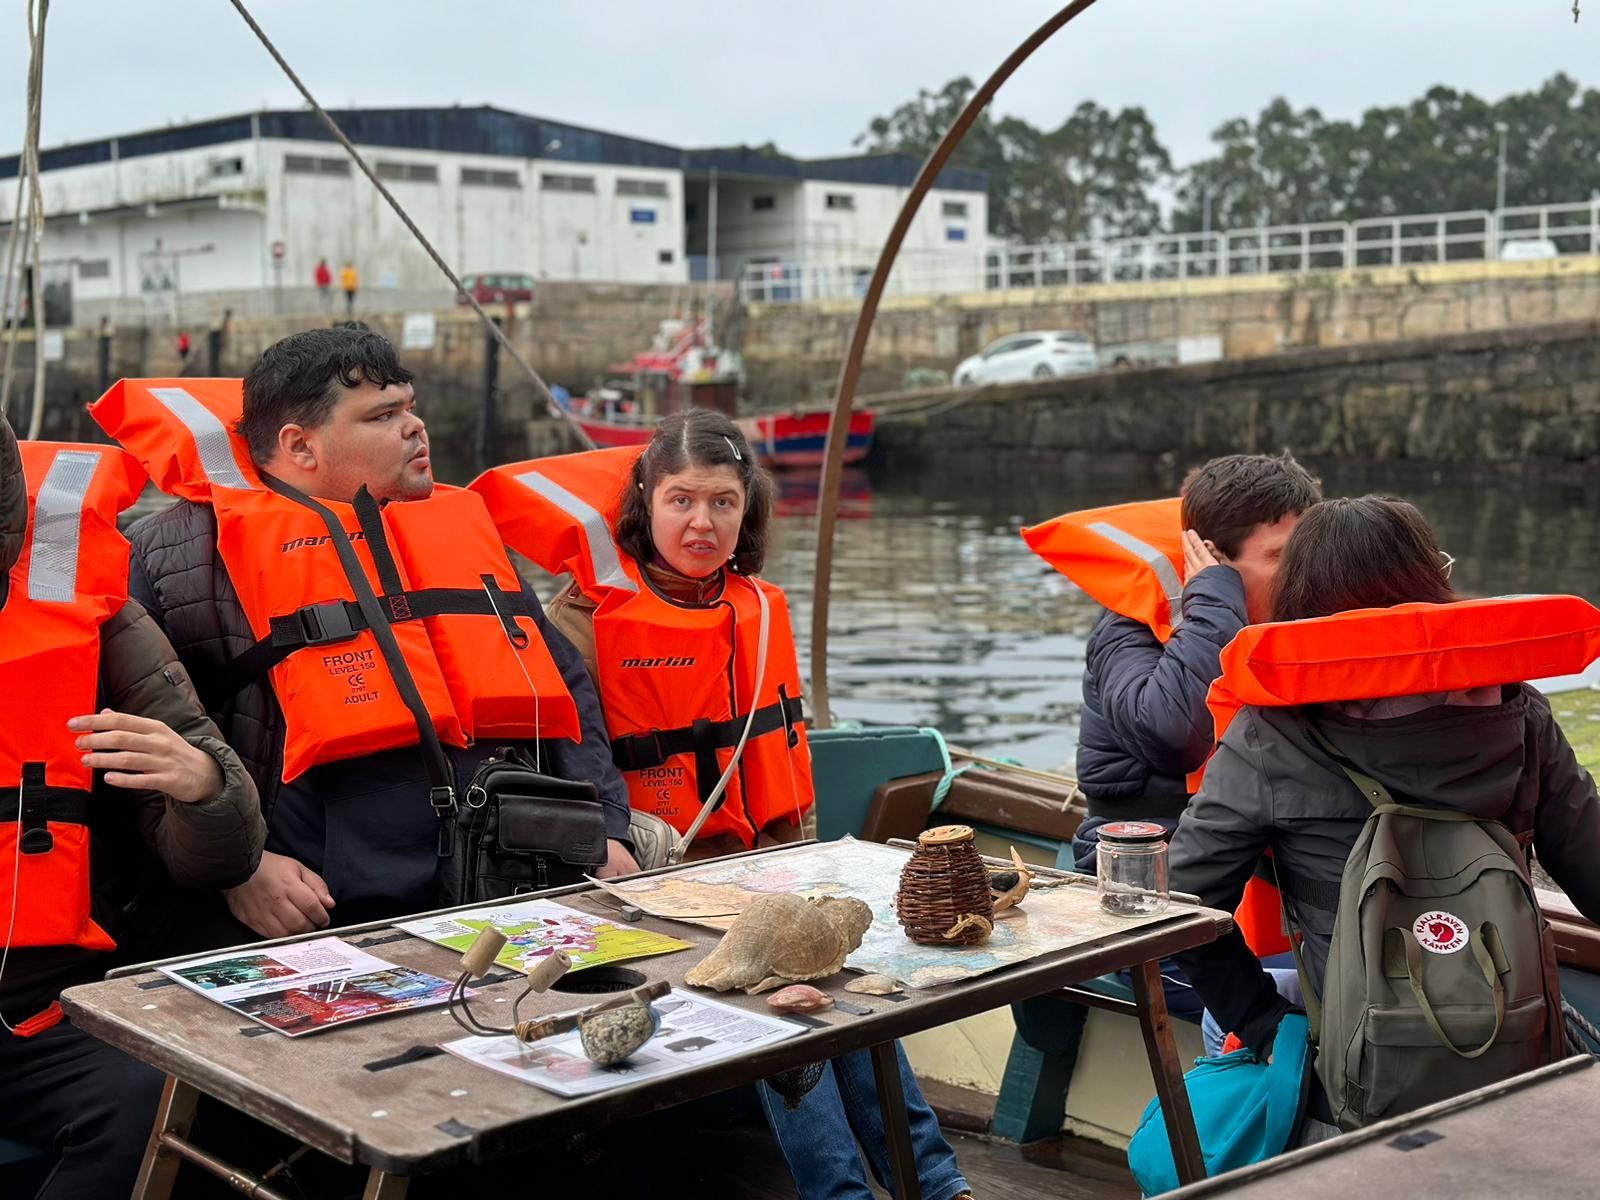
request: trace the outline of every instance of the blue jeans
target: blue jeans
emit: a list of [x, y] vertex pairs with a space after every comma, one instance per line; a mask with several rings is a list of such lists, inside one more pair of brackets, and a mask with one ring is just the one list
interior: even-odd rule
[[[756, 1085], [761, 1104], [792, 1174], [800, 1200], [870, 1200], [872, 1195], [861, 1161], [863, 1152], [878, 1184], [894, 1195], [892, 1167], [887, 1152], [887, 1133], [877, 1094], [870, 1053], [864, 1050], [837, 1057], [826, 1064], [820, 1081], [792, 1111], [766, 1081]], [[909, 1119], [911, 1143], [923, 1200], [948, 1200], [971, 1189], [957, 1166], [954, 1151], [943, 1137], [936, 1118], [922, 1094], [901, 1046], [894, 1045]]]

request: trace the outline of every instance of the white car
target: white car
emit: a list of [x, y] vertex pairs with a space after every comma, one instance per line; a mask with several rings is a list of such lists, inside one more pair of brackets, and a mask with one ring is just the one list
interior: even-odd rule
[[978, 354], [964, 360], [956, 367], [953, 377], [956, 386], [967, 387], [1093, 373], [1099, 369], [1094, 345], [1084, 334], [1068, 331], [1030, 331], [1009, 335], [992, 343]]

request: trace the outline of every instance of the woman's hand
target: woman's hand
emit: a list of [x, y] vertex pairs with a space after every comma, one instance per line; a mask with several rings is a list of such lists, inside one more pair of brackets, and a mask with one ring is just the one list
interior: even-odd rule
[[218, 797], [223, 785], [223, 772], [216, 760], [158, 720], [113, 711], [108, 708], [96, 714], [71, 718], [67, 727], [81, 734], [75, 745], [83, 752], [82, 765], [105, 772], [103, 779], [110, 786], [163, 793], [179, 803], [192, 804]]

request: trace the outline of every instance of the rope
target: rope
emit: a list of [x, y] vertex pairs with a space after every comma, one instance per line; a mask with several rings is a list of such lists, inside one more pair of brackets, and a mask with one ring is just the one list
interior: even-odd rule
[[1572, 1053], [1600, 1056], [1600, 1030], [1572, 1005], [1563, 999], [1561, 1006], [1566, 1028], [1569, 1047]]
[[[45, 22], [50, 0], [39, 0], [36, 19], [34, 3], [30, 0], [26, 15], [30, 56], [26, 87], [26, 123], [18, 177], [18, 192], [6, 251], [4, 293], [0, 300], [0, 320], [9, 317], [12, 299], [12, 284], [25, 223], [32, 248], [22, 245], [23, 262], [31, 262], [33, 293], [31, 304], [34, 327], [34, 400], [27, 438], [36, 440], [42, 421], [44, 385], [42, 278], [40, 272], [40, 251], [43, 229], [43, 205], [39, 179], [38, 149], [42, 103], [42, 76]], [[7, 413], [21, 322], [13, 322], [0, 381], [0, 417]], [[23, 205], [24, 189], [27, 194], [26, 222]]]
[[385, 200], [461, 297], [465, 299], [491, 334], [530, 379], [549, 413], [565, 423], [584, 448], [594, 450], [595, 444], [577, 423], [575, 418], [556, 401], [548, 385], [470, 293], [331, 117], [316, 100], [273, 43], [250, 14], [242, 0], [230, 0], [233, 6], [322, 123]]

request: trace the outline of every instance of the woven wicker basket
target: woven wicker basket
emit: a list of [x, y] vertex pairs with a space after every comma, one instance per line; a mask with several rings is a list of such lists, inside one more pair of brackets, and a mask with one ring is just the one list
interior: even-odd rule
[[[993, 908], [988, 872], [976, 848], [972, 828], [956, 825], [927, 830], [918, 837], [919, 844], [902, 870], [896, 902], [897, 915], [909, 938], [922, 945], [972, 945], [986, 940], [992, 932]], [[947, 935], [970, 916], [982, 921], [970, 921], [953, 936]]]

